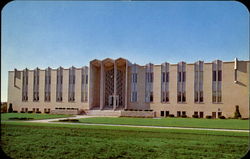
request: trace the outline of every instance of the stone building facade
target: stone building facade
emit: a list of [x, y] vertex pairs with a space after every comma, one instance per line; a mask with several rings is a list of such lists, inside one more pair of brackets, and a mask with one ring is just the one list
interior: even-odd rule
[[249, 118], [249, 67], [250, 61], [240, 61], [236, 60], [228, 62], [217, 60], [210, 63], [206, 63], [199, 61], [189, 64], [182, 61], [177, 64], [172, 64], [165, 62], [159, 65], [155, 65], [150, 63], [144, 66], [130, 63], [128, 60], [122, 58], [114, 59], [107, 58], [103, 60], [94, 60], [90, 61], [89, 67], [76, 68], [74, 67], [67, 69], [60, 67], [57, 69], [48, 68], [43, 70], [38, 68], [34, 70], [27, 70], [29, 69], [9, 71], [8, 90], [8, 107], [12, 106], [14, 110], [27, 112], [28, 111], [52, 113], [50, 112], [70, 113], [82, 110], [90, 114], [96, 114], [103, 115], [107, 114], [114, 115], [127, 114], [130, 112], [121, 113], [126, 110], [134, 110], [149, 111], [153, 112], [154, 116], [159, 117], [163, 117], [173, 113], [176, 116], [186, 115], [191, 118], [194, 113], [202, 118], [208, 115], [217, 118], [221, 115], [228, 117], [233, 117], [235, 111], [235, 107], [238, 106], [242, 117]]

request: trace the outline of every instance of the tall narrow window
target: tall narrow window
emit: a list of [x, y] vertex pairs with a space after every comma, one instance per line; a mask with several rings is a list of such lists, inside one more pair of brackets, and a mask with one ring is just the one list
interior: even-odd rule
[[204, 62], [203, 61], [199, 61], [197, 62], [196, 62], [194, 66], [195, 68], [194, 67], [195, 72], [194, 83], [194, 101], [197, 103], [203, 102], [203, 66]]
[[148, 65], [147, 63], [145, 70], [146, 68], [145, 81], [145, 102], [153, 102], [153, 97], [154, 99], [153, 94], [154, 94], [153, 91], [153, 67], [154, 65], [150, 63]]
[[70, 102], [74, 102], [75, 100], [75, 67], [72, 66], [69, 70], [69, 80], [68, 95], [68, 101]]
[[33, 82], [34, 80], [33, 85], [33, 101], [39, 101], [39, 72], [40, 72], [38, 68], [34, 70], [34, 77]]
[[62, 96], [63, 82], [63, 68], [61, 67], [57, 69], [57, 86], [56, 90], [57, 88], [56, 93], [56, 98], [57, 102], [62, 102], [63, 98]]
[[222, 92], [221, 88], [222, 82], [221, 84], [222, 80], [222, 61], [218, 60], [214, 61], [213, 60], [212, 67], [212, 102], [214, 103], [218, 103], [222, 102]]
[[27, 69], [23, 70], [23, 74], [22, 87], [22, 101], [28, 101], [28, 74], [29, 70], [26, 68]]
[[137, 73], [138, 69], [136, 64], [133, 64], [131, 67], [131, 82], [132, 80], [131, 85], [131, 102], [137, 102]]
[[178, 72], [177, 77], [178, 75], [177, 80], [178, 78], [177, 83], [177, 102], [186, 102], [186, 90], [185, 92], [186, 88], [186, 63], [184, 62], [179, 62], [177, 68], [178, 66], [177, 70]]
[[163, 63], [161, 66], [161, 78], [162, 76], [161, 80], [162, 78], [161, 83], [161, 102], [169, 102], [169, 63]]
[[87, 102], [88, 100], [88, 66], [87, 68], [86, 66], [82, 68], [81, 73], [81, 101], [83, 102]]
[[46, 102], [50, 102], [51, 98], [51, 68], [47, 68], [45, 71], [45, 98], [44, 98]]

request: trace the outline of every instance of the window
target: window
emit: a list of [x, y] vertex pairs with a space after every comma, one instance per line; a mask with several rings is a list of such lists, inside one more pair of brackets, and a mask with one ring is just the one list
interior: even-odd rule
[[82, 68], [81, 71], [81, 101], [83, 102], [87, 102], [88, 100], [88, 66], [87, 68], [86, 66]]
[[170, 116], [169, 115], [169, 111], [166, 111], [165, 114], [166, 117]]
[[68, 101], [70, 102], [74, 102], [75, 100], [75, 68], [73, 67], [72, 66], [69, 70], [69, 79], [68, 94]]
[[[222, 91], [221, 87], [222, 83], [222, 61], [218, 60], [215, 61], [214, 60], [212, 64], [213, 74], [212, 91], [212, 102], [214, 103], [218, 103], [222, 102]], [[216, 77], [217, 75], [217, 79]]]
[[213, 71], [213, 81], [216, 81], [216, 71]]
[[162, 64], [161, 67], [162, 76], [161, 87], [161, 102], [169, 102], [169, 63], [166, 63], [166, 62]]
[[196, 111], [195, 110], [194, 115], [198, 115], [198, 112]]
[[162, 78], [163, 78], [162, 82], [165, 82], [165, 72], [162, 72]]
[[33, 101], [39, 101], [39, 69], [38, 68], [33, 71], [34, 75], [33, 84]]
[[181, 111], [177, 111], [177, 117], [180, 117], [181, 115]]
[[136, 64], [133, 64], [131, 67], [131, 82], [132, 80], [131, 85], [131, 102], [137, 102], [137, 69], [138, 69]]
[[216, 112], [212, 112], [212, 118], [216, 118]]
[[198, 112], [200, 113], [199, 117], [202, 118], [203, 118], [204, 114], [203, 112]]
[[162, 118], [163, 116], [164, 118], [164, 111], [162, 111], [160, 113]]
[[199, 61], [195, 63], [194, 68], [195, 72], [194, 79], [194, 99], [195, 103], [198, 103], [203, 102], [203, 64], [204, 62], [203, 61]]
[[186, 85], [186, 63], [184, 62], [180, 62], [179, 64], [178, 62], [177, 69], [177, 73], [178, 77], [176, 78], [178, 78], [177, 87], [177, 102], [184, 103], [182, 102], [186, 102], [186, 91], [185, 93]]
[[220, 70], [218, 70], [218, 81], [222, 81], [222, 71]]
[[57, 78], [56, 93], [56, 98], [57, 102], [62, 102], [62, 96], [63, 82], [63, 68], [61, 67], [57, 69]]
[[152, 102], [153, 100], [153, 64], [150, 63], [146, 65], [145, 70], [145, 102]]
[[150, 92], [150, 102], [153, 102], [153, 92]]
[[182, 115], [186, 116], [184, 115], [186, 115], [186, 111], [182, 111]]
[[23, 79], [22, 84], [22, 101], [28, 101], [28, 71], [30, 71], [26, 68], [27, 69], [23, 70], [23, 78], [22, 81]]

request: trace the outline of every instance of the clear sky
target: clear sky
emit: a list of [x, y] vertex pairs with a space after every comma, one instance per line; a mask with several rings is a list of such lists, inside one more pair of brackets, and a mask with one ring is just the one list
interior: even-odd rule
[[249, 13], [246, 7], [242, 4], [238, 2], [171, 2], [164, 1], [152, 2], [102, 2], [98, 1], [94, 2], [84, 2], [50, 1], [42, 2], [14, 1], [7, 4], [2, 11], [2, 32], [1, 57], [2, 62], [1, 71], [1, 101], [7, 101], [7, 91], [8, 71], [13, 70], [16, 68], [21, 70], [25, 68], [32, 69], [37, 67], [44, 69], [48, 67], [56, 68], [60, 66], [67, 68], [72, 66], [79, 67], [87, 65], [91, 59], [103, 59], [107, 57], [114, 58], [122, 57], [127, 59], [133, 63], [137, 63], [143, 65], [150, 62], [156, 64], [160, 64], [166, 61], [172, 63], [183, 61], [190, 63], [200, 60], [210, 62], [216, 59], [220, 59], [224, 61], [232, 61], [236, 56], [241, 60], [249, 60]]

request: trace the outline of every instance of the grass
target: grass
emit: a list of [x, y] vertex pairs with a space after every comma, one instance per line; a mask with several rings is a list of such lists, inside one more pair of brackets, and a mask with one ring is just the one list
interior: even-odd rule
[[138, 125], [159, 126], [163, 126], [184, 127], [188, 127], [207, 128], [214, 128], [235, 129], [249, 129], [249, 120], [231, 119], [206, 119], [186, 118], [160, 118], [156, 119], [148, 118], [128, 118], [122, 117], [118, 118], [110, 117], [96, 117], [94, 118], [88, 118], [80, 119], [80, 122], [84, 123], [88, 123], [109, 124], [113, 124], [134, 125]]
[[27, 113], [1, 113], [1, 121], [8, 120], [10, 119], [8, 118], [15, 118], [13, 117], [20, 118], [32, 118], [36, 120], [39, 119], [48, 119], [57, 118], [70, 117], [73, 115], [69, 115], [53, 114], [43, 114]]
[[135, 159], [140, 158], [164, 158], [234, 158], [240, 158], [247, 152], [248, 146], [248, 133], [224, 132], [189, 130], [176, 130], [172, 129], [168, 130], [164, 129], [140, 128], [113, 127], [103, 126], [69, 125], [41, 123], [11, 122], [2, 122], [2, 127], [1, 132], [2, 136], [1, 145], [4, 152], [9, 156], [13, 158], [77, 158], [81, 159], [88, 158], [131, 158]]

